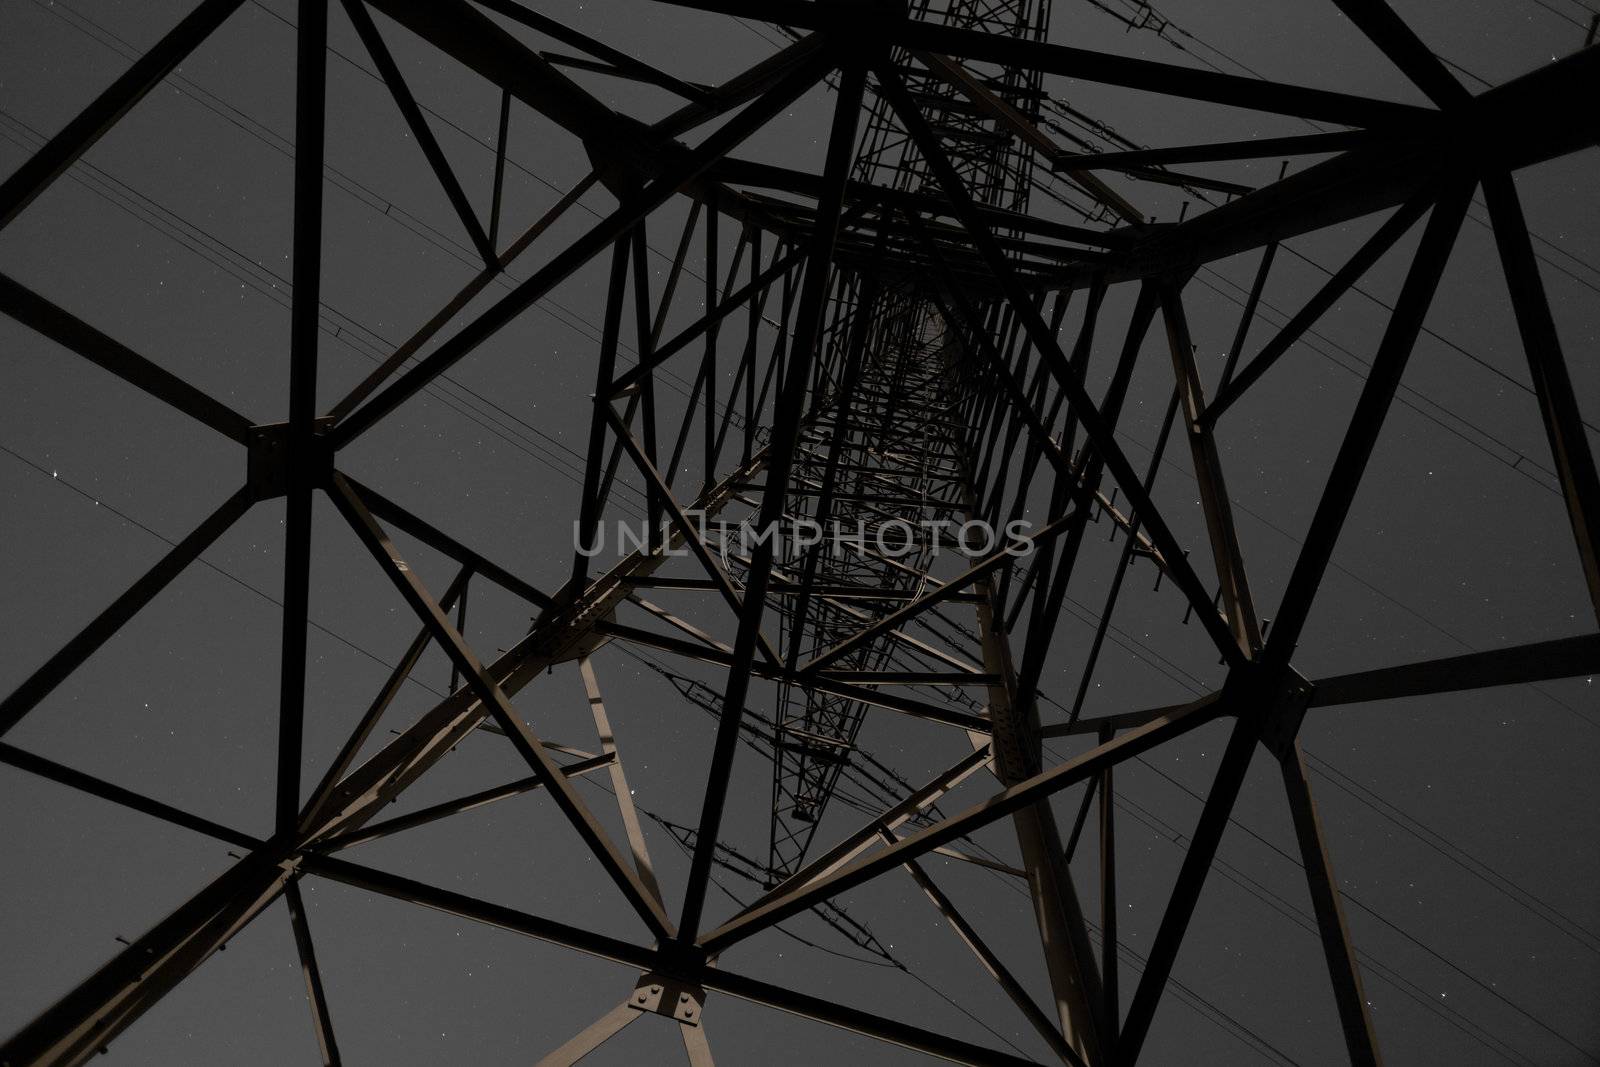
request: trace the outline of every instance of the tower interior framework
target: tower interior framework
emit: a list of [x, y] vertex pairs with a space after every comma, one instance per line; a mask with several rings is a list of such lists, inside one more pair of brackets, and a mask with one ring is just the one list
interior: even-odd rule
[[[1179, 1055], [1185, 1032], [1156, 1025], [1174, 1002], [1233, 1023], [1213, 985], [1181, 982], [1180, 952], [1207, 930], [1207, 884], [1257, 884], [1221, 855], [1245, 790], [1269, 782], [1314, 967], [1303, 1009], [1325, 1059], [1376, 1066], [1391, 1036], [1373, 1009], [1372, 976], [1410, 996], [1404, 975], [1357, 944], [1336, 839], [1319, 814], [1304, 732], [1356, 705], [1582, 679], [1600, 670], [1600, 501], [1583, 361], [1568, 358], [1518, 176], [1593, 153], [1600, 51], [1588, 44], [1516, 78], [1473, 90], [1382, 0], [1331, 3], [1406, 92], [1318, 88], [1058, 39], [1080, 12], [1063, 0], [661, 0], [648, 16], [695, 45], [666, 55], [529, 0], [198, 0], [71, 109], [71, 119], [27, 143], [1, 193], [0, 310], [40, 353], [81, 364], [231, 454], [237, 476], [206, 516], [6, 681], [0, 762], [225, 847], [227, 860], [93, 971], [54, 991], [0, 1047], [0, 1066], [88, 1063], [183, 1001], [233, 939], [286, 914], [322, 1063], [354, 1062], [314, 889], [419, 906], [609, 966], [616, 992], [581, 1018], [541, 1013], [534, 1062], [556, 1067], [627, 1048], [708, 1067], [728, 1003], [777, 1008], [804, 1034], [850, 1034], [937, 1061], [1124, 1067]], [[1420, 411], [1407, 366], [1449, 290], [1469, 217], [1492, 236], [1497, 299], [1513, 327], [1563, 580], [1543, 592], [1565, 624], [1458, 655], [1391, 646], [1334, 670], [1316, 609], [1365, 485], [1396, 479], [1379, 441], [1397, 406]], [[228, 73], [204, 65], [209, 49], [239, 50], [267, 14], [292, 33], [293, 139], [282, 138], [285, 347], [276, 378], [113, 331], [114, 314], [38, 282], [30, 265], [68, 184], [109, 191], [116, 138], [172, 88], [220, 115]], [[44, 731], [120, 655], [189, 574], [270, 516], [280, 619], [269, 700], [271, 780], [245, 794], [267, 814], [251, 826], [172, 798], [171, 788], [83, 770]], [[386, 337], [339, 310], [351, 293], [408, 287], [425, 268], [356, 257], [350, 203], [392, 222], [404, 214], [356, 177], [373, 92], [437, 210], [411, 228], [457, 258], [426, 304], [388, 294]], [[1383, 315], [1349, 396], [1296, 409], [1284, 400], [1324, 319], [1367, 285], [1383, 292]], [[491, 433], [541, 434], [532, 476], [482, 510], [451, 485], [440, 403]], [[1228, 435], [1229, 421], [1265, 406], [1270, 441], [1303, 443], [1286, 555], [1263, 559], [1236, 485], [1282, 459]], [[1154, 759], [1197, 752], [1207, 762], [1194, 810], [1170, 815], [1172, 862], [1152, 865], [1121, 823]], [[347, 644], [400, 633], [374, 693], [349, 704], [355, 671], [330, 682], [319, 610], [328, 602], [365, 620]], [[494, 811], [505, 821], [470, 855], [531, 852], [538, 887], [474, 886], [441, 835]], [[1149, 99], [1230, 130], [1248, 112], [1265, 134], [1215, 137], [1202, 122], [1153, 148], [1122, 135], [1082, 99], [1137, 116]], [[794, 941], [905, 974], [941, 999], [903, 1002], [871, 980], [784, 968]], [[1357, 234], [1302, 293], [1273, 288], [1298, 243]], [[948, 931], [947, 955], [915, 956], [876, 929], [910, 908]], [[440, 121], [439, 77], [472, 86], [487, 139]], [[761, 54], [733, 71], [695, 54], [755, 25]], [[533, 198], [520, 137], [572, 176]], [[1497, 1052], [1510, 1040], [1449, 1007], [1417, 1006]], [[1242, 261], [1251, 283], [1222, 315], [1213, 268]], [[1587, 1039], [1490, 989], [1564, 1051]], [[1126, 28], [1170, 43], [1172, 23], [1137, 1]], [[1543, 921], [1600, 952], [1585, 926], [1541, 899]], [[533, 320], [556, 309], [583, 327], [577, 350]], [[1242, 1023], [1224, 1031], [1270, 1060], [1283, 1050]], [[869, 1055], [820, 1035], [805, 1056]]]

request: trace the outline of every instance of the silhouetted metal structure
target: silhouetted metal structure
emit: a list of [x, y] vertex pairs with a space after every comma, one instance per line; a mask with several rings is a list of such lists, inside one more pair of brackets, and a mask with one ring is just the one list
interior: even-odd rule
[[[246, 484], [0, 705], [0, 729], [10, 729], [257, 502], [288, 499], [276, 832], [264, 841], [13, 747], [0, 747], [7, 763], [233, 844], [245, 857], [0, 1047], [3, 1065], [83, 1063], [281, 895], [287, 899], [325, 1062], [340, 1059], [297, 881], [329, 878], [622, 963], [640, 972], [636, 990], [542, 1062], [570, 1064], [646, 1012], [676, 1020], [692, 1064], [712, 1062], [700, 1012], [712, 992], [744, 998], [961, 1063], [1029, 1062], [1005, 1052], [738, 974], [719, 958], [755, 933], [905, 867], [1063, 1063], [1136, 1063], [1246, 771], [1259, 747], [1280, 765], [1351, 1062], [1381, 1061], [1296, 735], [1309, 708], [1600, 671], [1600, 634], [1308, 681], [1293, 668], [1296, 645], [1473, 191], [1483, 188], [1590, 594], [1600, 614], [1600, 488], [1511, 177], [1517, 170], [1591, 145], [1597, 127], [1575, 103], [1600, 93], [1600, 51], [1590, 48], [1472, 97], [1381, 0], [1336, 3], [1433, 102], [1426, 108], [1051, 45], [1047, 0], [850, 3], [815, 0], [676, 0], [682, 6], [784, 26], [794, 42], [723, 85], [702, 86], [654, 68], [512, 0], [343, 0], [353, 23], [484, 262], [479, 275], [328, 413], [315, 407], [328, 5], [300, 0], [297, 88], [291, 382], [287, 421], [260, 426], [14, 280], [0, 278], [0, 310], [244, 448]], [[593, 259], [611, 264], [578, 529], [594, 545], [622, 470], [635, 469], [648, 490], [650, 541], [602, 568], [578, 551], [561, 589], [539, 589], [339, 469], [342, 451]], [[1213, 433], [1216, 422], [1389, 247], [1419, 225], [1421, 239], [1269, 632], [1252, 597]], [[1227, 664], [1222, 687], [1194, 703], [1093, 717], [1041, 723], [1038, 684], [1088, 525], [1106, 517], [1125, 543], [1083, 681], [1085, 687], [1132, 559], [1156, 565]], [[641, 938], [622, 940], [378, 871], [339, 856], [348, 847], [537, 788], [547, 792], [638, 918]], [[681, 911], [668, 913], [606, 716], [592, 652], [623, 641], [727, 671]], [[594, 170], [520, 238], [501, 240], [498, 174], [492, 218], [474, 213], [368, 10], [374, 9], [580, 139]], [[330, 499], [422, 623], [394, 674], [318, 782], [301, 782], [312, 497]], [[1118, 764], [1219, 718], [1233, 730], [1137, 987], [1118, 988], [1113, 772]], [[1313, 120], [1334, 133], [1086, 154], [1063, 149], [1042, 120], [1045, 74]], [[1014, 824], [1054, 1003], [1038, 1004], [917, 861], [1005, 818]], [[1113, 433], [1145, 335], [1160, 317], [1176, 382], [1166, 424], [1192, 455], [1209, 543], [1191, 560]], [[948, 724], [970, 751], [841, 841], [812, 840], [867, 714]], [[704, 911], [736, 749], [753, 724], [746, 700], [756, 679], [777, 682], [777, 711], [761, 732], [774, 763], [768, 888], [749, 908], [717, 920]], [[8, 224], [241, 5], [241, 0], [205, 0], [0, 186], [0, 224]], [[1379, 211], [1389, 220], [1251, 360], [1241, 357], [1277, 242]], [[1202, 263], [1261, 248], [1258, 281], [1216, 384], [1206, 387], [1187, 332], [1184, 283]], [[528, 764], [531, 777], [385, 821], [381, 810], [478, 728], [500, 732]], [[509, 701], [549, 667], [578, 662], [602, 746], [582, 754], [545, 742]], [[833, 114], [819, 174], [743, 159], [741, 144], [826, 80]], [[540, 612], [526, 637], [484, 664], [448, 616], [475, 579], [508, 589]], [[1085, 783], [1073, 846], [1097, 797], [1102, 951], [1092, 947], [1050, 798]], [[444, 648], [462, 684], [393, 739], [358, 761], [403, 680], [431, 641]], [[1151, 223], [1113, 187], [1120, 175], [1223, 191], [1229, 201], [1178, 223]], [[681, 108], [650, 125], [612, 110], [563, 73], [564, 66], [642, 82], [682, 99]], [[1324, 160], [1256, 190], [1169, 169], [1220, 161], [1330, 154]], [[694, 201], [664, 290], [653, 297], [644, 244], [652, 214], [678, 197]], [[703, 220], [705, 312], [669, 339], [662, 328]], [[1093, 208], [1081, 226], [1029, 212], [1035, 167], [1063, 177]], [[972, 522], [1002, 528], [1013, 519], [1031, 524], [939, 579], [931, 560]], [[403, 563], [389, 527], [458, 560], [460, 575], [437, 596]], [[731, 536], [728, 531], [902, 525], [904, 555], [868, 541]], [[616, 198], [611, 212], [564, 247], [540, 235], [594, 187]], [[627, 841], [613, 841], [572, 780], [609, 772]], [[502, 269], [532, 250], [540, 265], [509, 294], [464, 322], [462, 312]], [[1001, 790], [958, 815], [933, 814], [938, 799], [980, 771], [997, 776]], [[666, 363], [698, 365], [688, 403], [670, 412], [652, 384]], [[698, 592], [705, 619], [682, 618], [645, 597], [661, 588]], [[1091, 396], [1086, 368], [1109, 332], [1116, 357], [1104, 393]], [[1077, 757], [1047, 766], [1041, 741], [1075, 734], [1098, 742]], [[1129, 322], [1101, 321], [1108, 287], [1138, 288]], [[485, 11], [580, 54], [535, 51]], [[1057, 334], [1069, 299], [1085, 304], [1079, 336], [1065, 347]], [[676, 549], [693, 556], [695, 576], [657, 574]], [[739, 226], [737, 253], [724, 268], [718, 226]], [[688, 457], [702, 468], [693, 491], [676, 484]], [[713, 635], [717, 615], [737, 623], [731, 644]], [[638, 361], [618, 359], [630, 328]]]

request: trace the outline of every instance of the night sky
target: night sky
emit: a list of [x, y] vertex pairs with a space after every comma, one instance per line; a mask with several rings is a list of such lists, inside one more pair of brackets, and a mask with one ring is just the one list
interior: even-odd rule
[[[1593, 677], [1313, 711], [1301, 733], [1380, 1041], [1391, 1064], [1557, 1064], [1600, 1062], [1600, 859], [1591, 816], [1600, 802], [1600, 706]], [[262, 424], [287, 417], [296, 3], [252, 0], [0, 235], [0, 269]], [[1297, 669], [1313, 678], [1594, 631], [1593, 619], [1481, 196], [1472, 205], [1298, 650]], [[9, 692], [242, 483], [244, 451], [11, 320], [0, 316], [0, 691]], [[253, 510], [5, 739], [10, 743], [258, 836], [271, 832], [285, 508], [277, 499]], [[607, 270], [601, 256], [340, 457], [341, 467], [547, 591], [567, 576]], [[627, 996], [635, 976], [627, 968], [309, 876], [302, 882], [341, 1049], [348, 1064], [533, 1063]], [[1144, 1051], [1149, 1063], [1345, 1063], [1343, 1043], [1276, 768], [1256, 759]], [[0, 765], [0, 1032], [13, 1033], [234, 861], [224, 844]], [[331, 406], [476, 272], [472, 247], [339, 5], [332, 6], [318, 407]], [[1257, 604], [1272, 616], [1420, 232], [1417, 226], [1224, 418], [1218, 436]], [[1049, 1051], [906, 876], [896, 872], [838, 901], [872, 937], [864, 947], [809, 914], [730, 952], [729, 968], [1045, 1061]], [[1166, 33], [1127, 29], [1125, 0], [1054, 0], [1052, 41], [1419, 104], [1424, 98], [1328, 3], [1162, 2]], [[547, 797], [537, 792], [350, 850], [348, 859], [634, 941], [644, 933]], [[314, 1063], [317, 1052], [287, 912], [281, 899], [110, 1046], [113, 1064]], [[184, 14], [189, 0], [9, 0], [0, 6], [0, 170], [9, 173]], [[323, 497], [315, 510], [305, 777], [314, 783], [416, 631], [416, 621]], [[594, 660], [670, 913], [676, 913], [689, 860], [666, 824], [695, 824], [715, 722], [660, 675], [665, 666], [721, 690], [722, 671], [611, 645]], [[1124, 1006], [1130, 996], [1227, 736], [1220, 722], [1117, 768]], [[1600, 232], [1594, 148], [1520, 173], [1517, 182], [1591, 442], [1600, 441]], [[1170, 584], [1135, 564], [1084, 711], [1093, 716], [1189, 700], [1221, 684], [1215, 653]], [[1577, 50], [1592, 13], [1576, 0], [1394, 1], [1395, 8], [1475, 93]], [[656, 4], [548, 1], [532, 6], [685, 79], [718, 84], [787, 43], [775, 27]], [[378, 15], [377, 22], [481, 216], [489, 209], [500, 91]], [[1144, 146], [1311, 133], [1308, 122], [1051, 78], [1049, 91]], [[706, 1031], [719, 1063], [925, 1063], [919, 1054], [714, 994]], [[512, 110], [501, 241], [520, 233], [588, 171], [581, 143], [518, 103]], [[933, 856], [925, 865], [1038, 997], [1048, 991], [1025, 891], [1007, 876]], [[1047, 723], [1065, 716], [1118, 552], [1102, 525], [1091, 528], [1042, 682]], [[1251, 355], [1380, 224], [1383, 214], [1291, 240], [1279, 251], [1247, 353]], [[1214, 383], [1260, 256], [1252, 252], [1203, 267], [1183, 294], [1203, 374]], [[909, 783], [924, 781], [971, 749], [960, 730], [872, 712], [859, 744]], [[479, 732], [421, 780], [388, 815], [526, 775], [504, 739]], [[737, 151], [739, 156], [819, 171], [833, 94], [819, 87]], [[1143, 348], [1118, 437], [1137, 468], [1147, 464], [1173, 382], [1159, 324]], [[524, 689], [514, 704], [543, 737], [596, 747], [577, 669], [569, 663]], [[765, 858], [771, 767], [741, 749], [722, 839], [746, 856]], [[1210, 557], [1187, 449], [1169, 448], [1153, 496], [1206, 575]], [[477, 581], [466, 635], [486, 661], [526, 633], [530, 606]], [[457, 320], [481, 311], [615, 204], [594, 189]], [[584, 1063], [683, 1062], [678, 1036], [653, 1016], [631, 1026]], [[368, 751], [445, 695], [449, 664], [430, 648]], [[1089, 383], [1101, 395], [1136, 291], [1125, 284], [1108, 293]], [[675, 105], [655, 89], [583, 74], [577, 80], [612, 106], [650, 122]], [[1116, 187], [1159, 222], [1206, 209], [1183, 190], [1116, 177]], [[649, 219], [657, 292], [687, 209], [681, 197]], [[651, 598], [732, 639], [715, 597], [664, 592]], [[719, 921], [761, 887], [721, 869], [707, 909]], [[436, 595], [455, 571], [436, 551], [396, 538]], [[1255, 186], [1277, 177], [1279, 160], [1192, 169]], [[605, 775], [583, 779], [582, 795], [621, 839]], [[685, 277], [667, 331], [698, 316], [704, 281]], [[1097, 913], [1092, 833], [1074, 864], [1086, 911]], [[865, 817], [844, 803], [830, 807], [817, 841], [837, 840]], [[977, 774], [940, 807], [951, 814], [995, 791], [994, 778]], [[977, 835], [978, 846], [1012, 862], [1016, 836], [1004, 821]], [[680, 408], [694, 368], [677, 364], [659, 384]], [[625, 472], [616, 516], [640, 512], [642, 481]], [[1064, 222], [1081, 219], [1038, 191], [1033, 210]], [[771, 712], [775, 688], [756, 682], [748, 705]], [[1074, 787], [1054, 800], [1065, 826], [1082, 796]], [[1075, 338], [1083, 301], [1074, 299], [1060, 336]], [[1047, 762], [1084, 749], [1051, 741]]]

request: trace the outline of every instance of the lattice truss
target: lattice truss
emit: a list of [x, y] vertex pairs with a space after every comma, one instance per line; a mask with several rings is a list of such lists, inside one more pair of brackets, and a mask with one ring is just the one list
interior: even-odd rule
[[[1422, 107], [1089, 51], [1047, 41], [1048, 2], [832, 4], [807, 0], [678, 0], [706, 15], [762, 19], [787, 43], [740, 75], [711, 86], [651, 66], [515, 0], [300, 0], [295, 88], [293, 271], [287, 421], [259, 424], [18, 281], [0, 277], [0, 311], [232, 442], [248, 461], [245, 483], [3, 701], [0, 729], [11, 730], [253, 507], [285, 500], [284, 605], [274, 831], [260, 838], [7, 744], [0, 757], [16, 767], [228, 843], [238, 861], [4, 1043], [0, 1064], [81, 1064], [100, 1051], [280, 898], [287, 901], [324, 1063], [338, 1063], [337, 1000], [324, 989], [300, 885], [327, 879], [617, 962], [638, 976], [617, 1006], [548, 1039], [547, 1065], [571, 1064], [648, 1014], [669, 1019], [694, 1065], [713, 1062], [702, 1014], [722, 993], [962, 1064], [1034, 1063], [1022, 1055], [740, 973], [740, 955], [776, 926], [812, 914], [864, 946], [877, 943], [840, 899], [867, 884], [909, 876], [1052, 1056], [1072, 1065], [1137, 1062], [1250, 765], [1277, 764], [1350, 1061], [1381, 1059], [1297, 733], [1313, 708], [1582, 675], [1600, 669], [1600, 634], [1308, 680], [1295, 669], [1296, 649], [1473, 194], [1485, 197], [1589, 599], [1600, 612], [1600, 484], [1514, 185], [1515, 171], [1589, 146], [1596, 128], [1574, 103], [1600, 96], [1600, 52], [1590, 48], [1473, 96], [1380, 0], [1335, 2], [1432, 103]], [[590, 264], [607, 286], [599, 340], [583, 363], [594, 384], [575, 527], [580, 543], [540, 546], [565, 579], [541, 586], [467, 546], [471, 535], [401, 505], [349, 473], [343, 455]], [[330, 18], [353, 26], [481, 262], [473, 279], [325, 412], [316, 405]], [[1271, 623], [1252, 594], [1215, 429], [1334, 304], [1403, 238], [1415, 248]], [[586, 851], [610, 891], [635, 934], [622, 938], [377, 869], [346, 851], [529, 792], [569, 825], [538, 849]], [[305, 759], [313, 499], [328, 500], [421, 628], [332, 758]], [[1134, 988], [1120, 988], [1114, 772], [1119, 765], [1220, 721], [1227, 742]], [[1102, 152], [1070, 143], [1044, 75], [1318, 122], [1322, 133]], [[625, 650], [646, 654], [676, 704], [714, 717], [714, 744], [681, 784], [700, 814], [685, 826], [636, 805], [600, 681]], [[1082, 713], [1126, 576], [1142, 571], [1217, 666], [1211, 691], [1177, 705]], [[0, 225], [9, 225], [242, 6], [240, 0], [203, 0], [0, 186]], [[486, 220], [465, 192], [388, 43], [415, 37], [502, 94], [493, 204]], [[501, 226], [507, 114], [514, 103], [549, 122], [548, 153], [588, 154], [588, 174], [520, 235]], [[1264, 342], [1256, 311], [1280, 241], [1374, 214], [1383, 224]], [[1230, 345], [1214, 361], [1197, 356], [1185, 312], [1203, 265], [1258, 249], [1259, 269]], [[1037, 937], [1032, 959], [1006, 959], [937, 883], [933, 855], [1009, 880], [1006, 908]], [[393, 816], [383, 811], [470, 737], [524, 760], [527, 776]], [[832, 116], [812, 172], [759, 161], [743, 150], [810, 93]], [[1149, 334], [1169, 398], [1152, 462], [1135, 465], [1116, 433]], [[488, 584], [528, 604], [533, 625], [491, 659], [466, 640], [467, 591]], [[943, 743], [947, 770], [910, 782], [860, 744], [864, 721]], [[904, 552], [856, 541], [734, 537], [798, 519], [847, 528], [904, 522]], [[582, 746], [549, 740], [540, 707], [573, 697], [545, 675], [580, 676], [599, 741]], [[1087, 561], [1110, 575], [1091, 642], [1064, 640], [1064, 597]], [[407, 722], [391, 710], [409, 675], [434, 645], [449, 657], [450, 692]], [[1195, 515], [1154, 502], [1155, 471], [1167, 446], [1193, 463]], [[636, 119], [583, 88], [596, 75], [673, 104], [663, 118]], [[730, 804], [768, 806], [765, 862], [725, 839]], [[1074, 700], [1048, 700], [1041, 684], [1064, 643], [1085, 660]], [[1132, 185], [1190, 194], [1180, 221], [1154, 222], [1133, 203]], [[1229, 163], [1286, 158], [1301, 162], [1258, 189], [1212, 175]], [[646, 843], [651, 825], [689, 857], [682, 885], [661, 879]], [[1090, 915], [1067, 861], [1082, 839], [1098, 842]], [[719, 915], [713, 875], [732, 869], [753, 885], [741, 908]], [[770, 768], [771, 794], [731, 796], [739, 757]], [[972, 548], [960, 525], [1020, 523], [1020, 541]], [[455, 561], [450, 582], [430, 589], [406, 546]], [[645, 521], [642, 544], [606, 546], [602, 531], [619, 518]], [[678, 236], [665, 278], [647, 262], [667, 218]], [[1070, 224], [1037, 209], [1044, 185], [1083, 216]], [[1002, 859], [976, 835], [1003, 829], [1017, 859]], [[597, 222], [572, 223], [579, 201], [605, 203]]]

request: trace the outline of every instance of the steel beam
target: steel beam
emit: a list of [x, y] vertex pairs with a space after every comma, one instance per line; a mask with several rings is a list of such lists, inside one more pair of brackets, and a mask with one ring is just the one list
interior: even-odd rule
[[251, 443], [249, 419], [11, 278], [0, 273], [0, 311], [10, 317], [241, 445]]
[[650, 931], [658, 938], [672, 937], [672, 927], [659, 902], [653, 898], [638, 872], [625, 861], [569, 780], [547, 755], [541, 742], [511, 706], [504, 691], [487, 672], [392, 545], [363, 502], [338, 473], [334, 474], [329, 494], [361, 542], [466, 678], [467, 688], [486, 707], [522, 757], [540, 778], [591, 853]]
[[703, 948], [715, 954], [786, 918], [864, 882], [893, 867], [964, 836], [1099, 773], [1106, 766], [1127, 760], [1215, 719], [1223, 710], [1215, 698], [1173, 708], [1101, 746], [1002, 790], [984, 802], [901, 839], [899, 843], [801, 886], [775, 890], [752, 907], [700, 938]]
[[1325, 571], [1417, 337], [1474, 189], [1471, 181], [1459, 181], [1448, 187], [1435, 205], [1377, 353], [1282, 598], [1266, 650], [1274, 662], [1287, 662], [1298, 642], [1314, 596]]
[[1485, 196], [1541, 413], [1596, 618], [1600, 621], [1600, 482], [1590, 444], [1539, 272], [1528, 230], [1511, 176], [1494, 172], [1484, 177]]
[[246, 487], [233, 494], [193, 531], [177, 544], [108, 607], [32, 674], [0, 704], [0, 737], [8, 732], [75, 671], [233, 525], [254, 503], [254, 494]]
[[[760, 529], [772, 532], [782, 517], [807, 385], [818, 342], [828, 270], [842, 208], [843, 186], [855, 154], [855, 137], [866, 72], [852, 63], [843, 70], [830, 131], [824, 173], [833, 190], [824, 203], [810, 243], [792, 351], [775, 418], [772, 460], [768, 467], [759, 520]], [[774, 544], [770, 536], [758, 544], [749, 570], [722, 714], [715, 739], [680, 924], [682, 942], [692, 943], [699, 930], [713, 852], [718, 836], [741, 721], [772, 568]]]
[[1382, 1061], [1355, 954], [1344, 917], [1340, 891], [1333, 870], [1304, 759], [1298, 740], [1284, 750], [1280, 763], [1289, 806], [1317, 920], [1319, 934], [1328, 966], [1349, 1057], [1353, 1067], [1381, 1067]]
[[319, 1049], [324, 1067], [338, 1067], [342, 1062], [332, 1026], [331, 1015], [306, 913], [297, 879], [290, 879], [285, 883], [284, 894], [289, 912], [313, 1018]]
[[301, 0], [298, 13], [296, 99], [296, 147], [294, 172], [293, 291], [290, 328], [289, 411], [284, 480], [287, 492], [277, 768], [276, 824], [279, 835], [293, 832], [300, 811], [311, 561], [313, 490], [323, 477], [315, 420], [323, 224], [322, 196], [326, 99], [327, 0]]
[[1589, 675], [1600, 673], [1600, 634], [1590, 634], [1499, 649], [1475, 651], [1460, 655], [1318, 679], [1309, 704], [1313, 707], [1369, 702]]
[[239, 7], [243, 0], [202, 0], [183, 20], [145, 53], [0, 186], [0, 229], [4, 228], [187, 57]]

